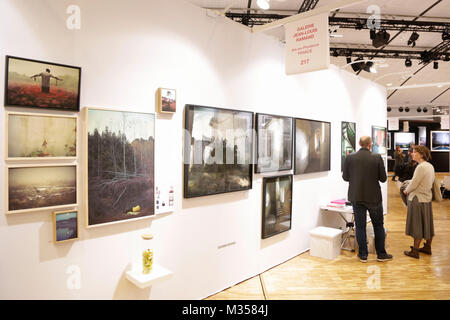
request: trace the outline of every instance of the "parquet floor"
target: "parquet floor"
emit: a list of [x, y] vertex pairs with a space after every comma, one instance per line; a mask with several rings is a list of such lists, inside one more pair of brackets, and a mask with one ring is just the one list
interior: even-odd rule
[[[245, 281], [207, 298], [211, 300], [246, 299], [252, 300], [263, 299], [275, 300], [279, 299], [308, 300], [318, 299], [361, 300], [369, 299], [382, 300], [416, 299], [427, 300], [450, 300], [450, 199], [445, 199], [440, 203], [433, 202], [434, 221], [436, 234], [432, 244], [433, 256], [428, 256], [422, 253], [419, 260], [404, 256], [403, 251], [409, 249], [413, 239], [404, 234], [406, 215], [406, 209], [399, 196], [399, 182], [394, 182], [388, 179], [388, 213], [385, 217], [385, 227], [388, 231], [387, 238], [387, 251], [395, 256], [392, 261], [384, 262], [376, 262], [376, 255], [370, 254], [368, 263], [360, 263], [355, 254], [344, 250], [339, 257], [332, 261], [310, 256], [308, 251], [253, 278]], [[442, 181], [445, 174], [439, 173], [436, 177]]]

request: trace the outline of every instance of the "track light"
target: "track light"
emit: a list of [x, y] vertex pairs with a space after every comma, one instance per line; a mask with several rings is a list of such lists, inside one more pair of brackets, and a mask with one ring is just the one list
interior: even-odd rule
[[376, 48], [383, 46], [388, 44], [390, 38], [390, 34], [385, 30], [381, 30], [378, 32], [374, 31], [376, 30], [371, 30], [370, 33], [370, 38], [372, 41], [372, 45]]
[[397, 110], [400, 112], [403, 112], [403, 107], [401, 107]]
[[258, 7], [264, 10], [266, 10], [270, 8], [269, 0], [257, 0], [257, 3]]
[[387, 108], [387, 112], [391, 112], [392, 110], [392, 109], [389, 105]]
[[410, 37], [407, 43], [407, 44], [413, 46], [411, 47], [415, 47], [416, 43], [417, 39], [418, 41], [419, 35], [417, 32], [413, 32]]
[[412, 66], [412, 62], [410, 58], [407, 58], [405, 61], [405, 66], [407, 67], [411, 67]]
[[409, 107], [406, 107], [405, 110], [405, 112], [409, 112], [410, 111]]
[[424, 114], [425, 113], [429, 110], [425, 107], [423, 109]]
[[434, 69], [438, 69], [439, 67], [438, 62], [436, 61], [434, 61], [433, 66]]
[[417, 112], [421, 112], [422, 110], [419, 106], [417, 109]]

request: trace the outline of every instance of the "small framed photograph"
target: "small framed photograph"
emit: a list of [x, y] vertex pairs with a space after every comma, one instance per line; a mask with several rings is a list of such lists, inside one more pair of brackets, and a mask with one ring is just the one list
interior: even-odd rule
[[175, 113], [176, 111], [176, 90], [174, 89], [159, 88], [158, 91], [158, 112], [163, 113]]
[[53, 213], [54, 235], [54, 242], [59, 243], [71, 241], [75, 240], [79, 238], [78, 231], [78, 212], [75, 210], [70, 210], [66, 211], [59, 211]]

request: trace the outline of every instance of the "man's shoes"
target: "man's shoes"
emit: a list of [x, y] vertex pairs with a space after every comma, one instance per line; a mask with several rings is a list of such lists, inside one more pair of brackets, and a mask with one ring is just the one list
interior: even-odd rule
[[383, 262], [388, 261], [393, 259], [393, 256], [389, 254], [385, 253], [386, 254], [381, 254], [377, 256], [377, 261]]
[[359, 260], [364, 263], [367, 263], [367, 255], [364, 255], [362, 256], [358, 254]]

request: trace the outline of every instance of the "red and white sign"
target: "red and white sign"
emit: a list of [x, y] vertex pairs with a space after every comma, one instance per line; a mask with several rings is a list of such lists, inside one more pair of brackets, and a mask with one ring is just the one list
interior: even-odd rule
[[320, 14], [289, 23], [285, 25], [286, 53], [286, 74], [290, 75], [320, 70], [329, 68], [330, 62], [329, 36], [328, 23], [328, 13]]

